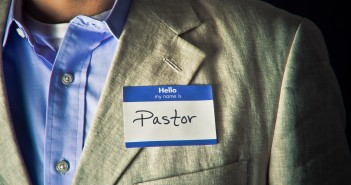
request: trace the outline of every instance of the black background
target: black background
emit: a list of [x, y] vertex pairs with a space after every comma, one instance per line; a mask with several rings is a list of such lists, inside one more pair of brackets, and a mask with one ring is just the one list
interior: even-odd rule
[[350, 71], [351, 67], [347, 67], [349, 60], [350, 62], [349, 54], [351, 54], [351, 29], [346, 27], [351, 27], [351, 11], [346, 4], [347, 1], [333, 0], [335, 1], [315, 0], [264, 0], [267, 2], [275, 6], [283, 9], [311, 20], [319, 27], [323, 34], [327, 45], [331, 64], [337, 77], [343, 96], [346, 112], [347, 119], [346, 128], [346, 134], [350, 150], [351, 148], [351, 122], [350, 87], [349, 79], [351, 79]]

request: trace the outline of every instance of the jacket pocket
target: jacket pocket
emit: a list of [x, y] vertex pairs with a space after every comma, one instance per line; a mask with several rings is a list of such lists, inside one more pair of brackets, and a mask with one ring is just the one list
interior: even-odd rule
[[237, 185], [243, 185], [247, 184], [247, 161], [242, 161], [234, 163], [228, 165], [207, 170], [198, 172], [191, 173], [160, 179], [139, 183], [136, 185], [199, 185], [222, 185], [226, 184]]

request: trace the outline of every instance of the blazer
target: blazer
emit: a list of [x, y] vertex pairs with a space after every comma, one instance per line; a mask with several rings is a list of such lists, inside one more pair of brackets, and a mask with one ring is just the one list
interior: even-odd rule
[[[291, 14], [260, 1], [250, 0], [134, 0], [116, 51], [96, 113], [72, 184], [141, 184], [145, 185], [204, 184], [213, 184], [256, 185], [261, 184], [284, 185], [313, 184], [351, 184], [351, 160], [344, 132], [345, 115], [340, 92], [336, 79], [329, 64], [327, 51], [321, 35], [315, 25], [308, 20]], [[156, 147], [136, 149], [126, 149], [124, 142], [122, 99], [122, 86], [157, 85], [186, 85], [188, 84], [212, 84], [218, 141], [217, 145], [199, 146]], [[6, 91], [4, 83], [2, 64], [0, 59], [0, 184], [31, 184], [17, 142], [10, 116]], [[0, 8], [0, 34], [3, 35], [10, 0], [2, 0]]]

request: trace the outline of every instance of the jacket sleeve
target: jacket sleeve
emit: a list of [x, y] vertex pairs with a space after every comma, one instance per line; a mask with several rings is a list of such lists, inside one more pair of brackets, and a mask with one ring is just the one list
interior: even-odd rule
[[330, 184], [351, 184], [351, 163], [350, 156], [344, 130], [345, 122], [345, 113], [339, 88], [335, 77], [329, 63], [327, 51], [321, 34], [314, 24], [307, 20], [302, 20], [296, 31], [289, 53], [286, 63], [284, 74], [281, 84], [280, 94], [272, 144], [268, 176], [268, 183], [274, 185], [282, 185], [317, 184], [315, 185]]

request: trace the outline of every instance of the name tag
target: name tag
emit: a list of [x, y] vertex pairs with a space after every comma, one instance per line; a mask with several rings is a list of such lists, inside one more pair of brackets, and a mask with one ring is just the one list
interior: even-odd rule
[[124, 117], [125, 143], [127, 148], [167, 146], [202, 145], [209, 145], [217, 143], [215, 119], [213, 102], [212, 85], [192, 85], [182, 86], [132, 86], [124, 87], [123, 92], [123, 97], [124, 101], [123, 105]]

